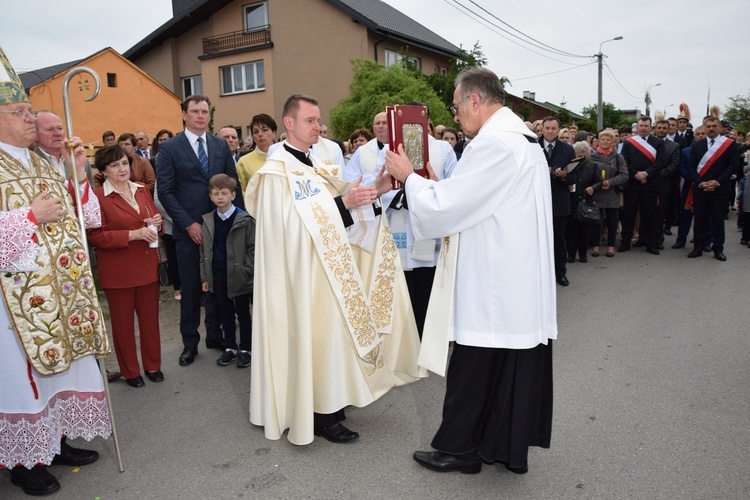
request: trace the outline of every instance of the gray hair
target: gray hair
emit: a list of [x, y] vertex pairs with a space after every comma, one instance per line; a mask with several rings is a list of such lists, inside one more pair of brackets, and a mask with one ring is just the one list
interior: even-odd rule
[[455, 83], [456, 88], [461, 87], [461, 91], [465, 93], [476, 93], [480, 98], [480, 102], [491, 104], [503, 104], [505, 102], [502, 83], [495, 73], [488, 69], [484, 68], [468, 68], [461, 71], [456, 78]]
[[576, 155], [581, 154], [579, 153], [584, 153], [584, 157], [588, 157], [591, 152], [591, 148], [590, 144], [586, 141], [580, 141], [573, 144], [573, 148]]

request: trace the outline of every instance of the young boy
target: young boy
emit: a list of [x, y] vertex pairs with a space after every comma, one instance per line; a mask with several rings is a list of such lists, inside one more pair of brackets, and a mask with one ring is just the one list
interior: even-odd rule
[[[236, 360], [237, 368], [244, 368], [250, 365], [251, 336], [252, 324], [250, 312], [250, 303], [252, 299], [254, 266], [255, 221], [249, 214], [233, 205], [236, 194], [237, 181], [226, 174], [217, 174], [210, 179], [208, 186], [210, 197], [217, 209], [204, 215], [202, 229], [203, 242], [200, 248], [200, 270], [203, 291], [213, 293], [216, 299], [219, 317], [224, 335], [225, 352], [217, 360], [218, 365], [225, 366]], [[240, 327], [240, 342], [238, 347], [235, 332], [235, 315]]]

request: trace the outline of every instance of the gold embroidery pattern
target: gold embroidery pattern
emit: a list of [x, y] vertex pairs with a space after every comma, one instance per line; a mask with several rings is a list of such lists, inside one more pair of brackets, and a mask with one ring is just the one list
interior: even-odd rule
[[72, 202], [59, 174], [36, 156], [32, 154], [32, 166], [36, 173], [31, 173], [13, 159], [3, 154], [0, 158], [0, 184], [4, 184], [0, 190], [0, 209], [7, 211], [26, 205], [44, 188], [53, 196], [68, 200], [66, 217], [60, 222], [40, 225], [36, 234], [40, 247], [36, 262], [42, 269], [33, 272], [3, 273], [0, 279], [4, 296], [14, 327], [34, 368], [43, 376], [66, 371], [73, 360], [92, 354], [103, 356], [109, 352], [109, 345], [87, 255], [82, 243]]
[[394, 301], [394, 294], [396, 263], [396, 258], [398, 258], [398, 252], [389, 226], [385, 226], [381, 232], [381, 254], [383, 258], [382, 263], [378, 266], [377, 273], [375, 280], [376, 285], [370, 296], [373, 318], [378, 329], [387, 327], [392, 323], [392, 313]]
[[354, 336], [361, 348], [372, 344], [376, 338], [377, 333], [371, 319], [370, 312], [364, 299], [364, 292], [355, 278], [355, 269], [351, 252], [349, 245], [342, 242], [340, 237], [325, 211], [317, 202], [311, 205], [314, 218], [320, 226], [320, 233], [326, 250], [323, 254], [326, 264], [332, 272], [335, 279], [340, 283], [346, 309], [346, 314], [354, 331]]

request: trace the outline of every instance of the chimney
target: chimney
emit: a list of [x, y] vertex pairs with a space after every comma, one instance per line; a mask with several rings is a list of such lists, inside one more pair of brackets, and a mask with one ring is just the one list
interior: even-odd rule
[[530, 100], [535, 101], [535, 92], [527, 91], [523, 91], [523, 98], [526, 99]]

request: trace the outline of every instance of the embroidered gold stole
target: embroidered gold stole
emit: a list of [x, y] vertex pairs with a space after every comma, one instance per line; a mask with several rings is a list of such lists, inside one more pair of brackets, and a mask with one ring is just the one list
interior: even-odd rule
[[9, 211], [30, 205], [32, 200], [45, 189], [50, 195], [62, 199], [67, 213], [60, 223], [39, 224], [36, 234], [39, 251], [35, 260], [40, 270], [28, 272], [3, 272], [0, 277], [2, 291], [12, 325], [26, 352], [28, 360], [40, 375], [53, 375], [66, 371], [72, 361], [93, 354], [100, 358], [109, 353], [110, 348], [89, 262], [82, 240], [72, 200], [59, 173], [37, 155], [31, 153], [30, 169], [0, 150], [0, 210]]

